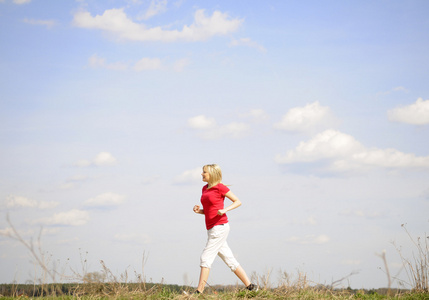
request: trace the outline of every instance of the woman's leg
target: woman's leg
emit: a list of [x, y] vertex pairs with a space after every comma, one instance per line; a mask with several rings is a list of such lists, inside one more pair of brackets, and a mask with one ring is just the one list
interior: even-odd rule
[[199, 277], [199, 282], [197, 290], [201, 293], [202, 293], [205, 287], [205, 285], [208, 279], [209, 275], [210, 269], [205, 267], [201, 267], [200, 278]]
[[242, 267], [240, 266], [238, 266], [236, 270], [234, 272], [237, 276], [244, 284], [247, 288], [251, 283], [246, 273]]

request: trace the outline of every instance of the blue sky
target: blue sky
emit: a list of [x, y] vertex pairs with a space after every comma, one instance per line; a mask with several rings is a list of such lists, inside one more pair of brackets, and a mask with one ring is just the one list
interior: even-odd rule
[[[34, 280], [37, 276], [27, 250], [7, 235], [12, 232], [5, 215], [26, 240], [36, 239], [41, 228], [43, 249], [70, 275], [69, 269], [81, 269], [81, 254], [88, 258], [87, 272], [101, 271], [100, 259], [116, 273], [141, 273], [142, 255], [148, 256], [144, 271], [147, 281], [197, 285], [200, 255], [206, 239], [204, 220], [191, 210], [200, 201], [202, 164], [220, 163], [224, 174], [224, 181], [243, 202], [243, 207], [228, 213], [232, 228], [229, 243], [247, 273], [263, 276], [270, 272], [272, 283], [277, 284], [281, 270], [293, 275], [304, 271], [314, 283], [328, 284], [353, 272], [358, 272], [341, 284], [355, 288], [376, 288], [388, 285], [382, 260], [376, 255], [385, 249], [391, 273], [408, 281], [394, 243], [410, 256], [413, 245], [400, 224], [405, 224], [415, 238], [428, 232], [429, 186], [429, 40], [428, 1], [267, 1], [227, 1], [203, 2], [182, 0], [72, 1], [0, 0], [0, 79], [0, 214], [1, 282]], [[219, 259], [213, 267], [209, 284], [232, 284], [237, 280]]]

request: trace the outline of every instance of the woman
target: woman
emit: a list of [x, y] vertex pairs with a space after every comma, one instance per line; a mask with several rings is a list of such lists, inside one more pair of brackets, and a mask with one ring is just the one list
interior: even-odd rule
[[[201, 270], [198, 287], [195, 293], [202, 293], [208, 278], [211, 266], [216, 256], [219, 255], [222, 259], [244, 284], [248, 290], [257, 290], [257, 286], [251, 283], [245, 272], [235, 258], [226, 241], [230, 229], [226, 212], [235, 209], [241, 205], [240, 201], [229, 189], [229, 188], [221, 183], [222, 175], [220, 167], [215, 164], [203, 166], [202, 181], [207, 182], [202, 191], [201, 201], [203, 208], [201, 209], [199, 205], [194, 205], [193, 212], [205, 215], [205, 221], [208, 232], [208, 240], [201, 256], [200, 264]], [[224, 202], [225, 196], [233, 202], [233, 203], [224, 209]]]

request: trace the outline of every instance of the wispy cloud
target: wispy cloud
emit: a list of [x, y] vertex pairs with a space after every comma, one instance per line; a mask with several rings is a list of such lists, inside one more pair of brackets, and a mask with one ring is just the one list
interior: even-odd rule
[[109, 192], [98, 195], [98, 196], [89, 199], [84, 202], [84, 205], [90, 207], [108, 207], [117, 206], [123, 203], [124, 202], [126, 197], [123, 195], [118, 194]]
[[178, 184], [190, 184], [194, 183], [201, 182], [201, 178], [202, 168], [200, 167], [196, 167], [196, 168], [189, 170], [184, 171], [184, 172], [175, 178], [174, 182]]
[[59, 205], [59, 202], [53, 201], [37, 201], [26, 197], [15, 195], [10, 195], [6, 197], [6, 208], [30, 208], [49, 209], [54, 208]]
[[193, 25], [184, 25], [181, 30], [167, 30], [161, 27], [157, 27], [149, 28], [143, 24], [135, 22], [128, 17], [123, 9], [111, 9], [106, 11], [101, 15], [92, 16], [88, 11], [81, 11], [74, 14], [73, 25], [77, 27], [101, 30], [121, 40], [144, 41], [174, 42], [177, 41], [203, 41], [215, 36], [220, 36], [229, 34], [237, 30], [242, 25], [242, 19], [232, 18], [226, 13], [216, 11], [210, 16], [206, 16], [205, 11], [202, 9], [195, 12]]
[[149, 7], [145, 12], [145, 13], [140, 16], [139, 19], [146, 20], [157, 15], [166, 11], [167, 5], [167, 0], [152, 0]]
[[16, 4], [20, 5], [25, 4], [27, 4], [31, 2], [33, 0], [13, 0], [13, 3]]
[[113, 70], [126, 70], [128, 67], [128, 65], [124, 63], [119, 62], [113, 63], [106, 63], [106, 60], [96, 54], [94, 54], [88, 59], [88, 63], [90, 67], [95, 68], [103, 68]]
[[135, 72], [136, 71], [153, 70], [157, 70], [161, 69], [162, 64], [160, 59], [158, 58], [143, 58], [137, 62], [134, 67]]
[[56, 21], [54, 20], [45, 20], [27, 19], [23, 19], [23, 22], [29, 24], [33, 25], [44, 26], [48, 28], [51, 28], [55, 26], [56, 25]]
[[237, 46], [243, 46], [253, 48], [263, 53], [266, 53], [267, 51], [265, 47], [254, 41], [253, 41], [249, 38], [241, 38], [239, 39], [235, 39], [230, 42], [230, 46], [236, 47]]
[[69, 211], [56, 213], [53, 216], [36, 220], [35, 223], [41, 223], [46, 225], [57, 226], [78, 226], [85, 225], [89, 221], [90, 217], [88, 212], [83, 210], [74, 209]]
[[242, 122], [233, 122], [223, 125], [219, 125], [214, 118], [210, 118], [203, 115], [199, 115], [188, 119], [188, 124], [189, 128], [199, 131], [201, 138], [206, 139], [232, 138], [240, 138], [246, 135], [251, 127], [247, 124]]
[[106, 61], [106, 59], [102, 57], [97, 54], [93, 54], [88, 60], [88, 65], [90, 68], [99, 69], [97, 68], [118, 71], [122, 71], [133, 70], [137, 72], [147, 71], [162, 70], [172, 70], [178, 72], [183, 71], [189, 63], [189, 59], [185, 58], [178, 59], [175, 61], [166, 64], [160, 58], [152, 57], [145, 57], [135, 62], [115, 62], [111, 63]]
[[111, 166], [116, 165], [117, 161], [115, 157], [113, 157], [113, 155], [108, 152], [101, 152], [92, 160], [85, 160], [87, 159], [80, 160], [74, 163], [74, 166], [79, 167], [84, 167], [95, 166], [99, 167], [104, 166]]
[[395, 108], [388, 111], [388, 119], [391, 121], [404, 123], [416, 125], [424, 125], [429, 124], [429, 100], [423, 100], [422, 98], [418, 98], [416, 102], [412, 104], [405, 106]]

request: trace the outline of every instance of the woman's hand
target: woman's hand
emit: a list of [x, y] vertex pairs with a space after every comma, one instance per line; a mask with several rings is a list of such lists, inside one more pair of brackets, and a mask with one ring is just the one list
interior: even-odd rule
[[217, 214], [220, 216], [224, 215], [227, 211], [227, 209], [220, 209], [222, 210], [218, 210]]
[[193, 208], [193, 210], [195, 213], [202, 214], [202, 212], [199, 205], [195, 205]]

